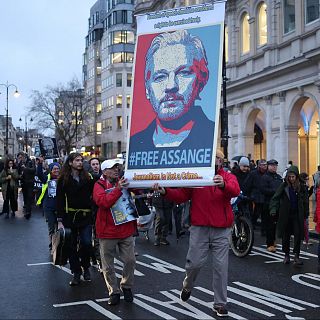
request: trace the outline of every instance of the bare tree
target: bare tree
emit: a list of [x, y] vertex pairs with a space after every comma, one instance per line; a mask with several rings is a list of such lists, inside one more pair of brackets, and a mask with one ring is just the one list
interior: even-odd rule
[[75, 78], [65, 85], [58, 85], [54, 87], [48, 86], [44, 92], [34, 90], [31, 97], [32, 99], [32, 105], [29, 110], [34, 119], [36, 124], [40, 130], [53, 130], [60, 150], [63, 149], [67, 154], [71, 151], [73, 147], [77, 147], [77, 141], [79, 141], [84, 134], [83, 119], [86, 115], [86, 108], [84, 91], [81, 87], [80, 82]]

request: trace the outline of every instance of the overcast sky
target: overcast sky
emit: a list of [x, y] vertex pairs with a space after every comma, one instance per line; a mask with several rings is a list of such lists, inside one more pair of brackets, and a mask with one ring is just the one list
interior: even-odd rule
[[[9, 113], [13, 118], [14, 125], [24, 127], [24, 122], [19, 122], [20, 117], [24, 118], [27, 113], [27, 108], [31, 103], [30, 95], [33, 89], [43, 91], [47, 85], [55, 85], [59, 83], [66, 83], [76, 75], [81, 81], [82, 57], [85, 47], [85, 37], [87, 33], [88, 21], [91, 7], [97, 0], [0, 0], [0, 83], [12, 83], [16, 85], [21, 94], [19, 98], [13, 98], [14, 88], [9, 88]], [[0, 114], [5, 114], [6, 100], [6, 88], [0, 85]]]

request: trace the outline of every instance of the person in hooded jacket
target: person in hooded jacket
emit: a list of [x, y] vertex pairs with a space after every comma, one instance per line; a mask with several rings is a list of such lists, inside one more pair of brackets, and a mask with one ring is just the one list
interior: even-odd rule
[[216, 151], [216, 174], [213, 180], [215, 186], [211, 186], [192, 188], [162, 188], [156, 183], [154, 187], [155, 191], [160, 193], [168, 199], [177, 203], [183, 203], [191, 199], [190, 217], [191, 221], [189, 247], [186, 260], [186, 272], [180, 297], [182, 301], [187, 301], [191, 295], [194, 284], [202, 266], [205, 265], [208, 256], [211, 251], [212, 255], [213, 284], [214, 298], [214, 304], [213, 308], [219, 318], [228, 316], [227, 306], [228, 259], [229, 253], [229, 238], [234, 217], [230, 202], [231, 198], [238, 196], [240, 192], [238, 181], [234, 175], [225, 171], [223, 167], [224, 154], [219, 150]]
[[295, 166], [288, 167], [288, 169], [285, 181], [279, 186], [271, 200], [269, 205], [270, 215], [276, 215], [277, 211], [279, 214], [277, 225], [277, 233], [278, 237], [282, 238], [282, 249], [285, 254], [284, 261], [283, 259], [284, 264], [290, 264], [290, 238], [293, 233], [294, 236], [294, 246], [293, 250], [294, 256], [294, 265], [302, 265], [303, 263], [299, 257], [300, 253], [300, 248], [304, 233], [304, 220], [307, 216], [308, 212], [308, 199], [306, 194], [306, 190], [301, 183], [299, 179], [299, 169]]
[[49, 241], [49, 249], [52, 250], [52, 237], [57, 227], [57, 208], [56, 197], [57, 181], [60, 171], [60, 164], [57, 162], [53, 162], [49, 164], [49, 173], [47, 174], [44, 172], [43, 167], [44, 158], [40, 155], [39, 162], [37, 168], [37, 175], [39, 179], [42, 183], [42, 188], [41, 193], [37, 201], [37, 205], [39, 206], [43, 203], [43, 211], [48, 225]]

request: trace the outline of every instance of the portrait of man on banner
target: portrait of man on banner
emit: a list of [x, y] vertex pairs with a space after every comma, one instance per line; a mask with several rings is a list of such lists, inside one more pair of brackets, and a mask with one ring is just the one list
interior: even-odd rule
[[[152, 35], [139, 35], [137, 50], [145, 51], [144, 65], [136, 62], [135, 75], [135, 82], [132, 111], [128, 161], [128, 169], [170, 168], [181, 167], [210, 167], [212, 163], [216, 108], [216, 92], [214, 84], [217, 80], [219, 67], [213, 64], [219, 60], [220, 25], [201, 28], [188, 30], [180, 30]], [[204, 42], [209, 45], [209, 37], [213, 37], [218, 36], [216, 48], [210, 50], [210, 67], [206, 48]], [[143, 72], [143, 81], [137, 81]], [[185, 159], [182, 164], [177, 158]], [[212, 38], [209, 46], [214, 46]], [[211, 77], [210, 88], [207, 88]], [[206, 94], [201, 95], [206, 88]], [[205, 42], [200, 38], [201, 33]], [[144, 83], [144, 89], [140, 83], [136, 82]], [[145, 101], [141, 100], [143, 94]]]

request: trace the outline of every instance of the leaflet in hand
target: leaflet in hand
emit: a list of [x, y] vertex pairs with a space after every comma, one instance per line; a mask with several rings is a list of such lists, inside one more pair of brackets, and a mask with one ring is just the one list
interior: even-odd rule
[[[125, 223], [135, 220], [138, 218], [137, 211], [134, 202], [130, 193], [126, 189], [122, 189], [122, 195], [112, 207], [110, 208], [115, 225], [119, 225]], [[115, 188], [106, 189], [107, 193], [111, 192]]]

